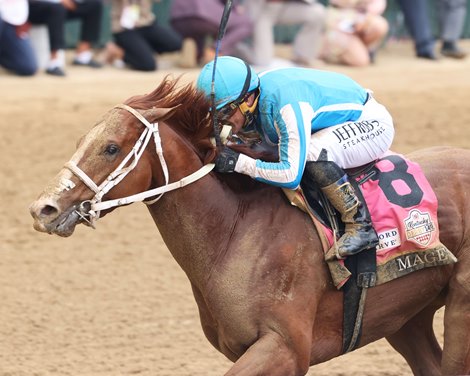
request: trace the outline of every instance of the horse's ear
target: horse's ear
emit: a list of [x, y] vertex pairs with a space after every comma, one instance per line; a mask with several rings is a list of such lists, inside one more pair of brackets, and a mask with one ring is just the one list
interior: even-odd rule
[[149, 121], [151, 122], [159, 120], [163, 121], [167, 119], [173, 115], [173, 114], [180, 105], [179, 103], [178, 105], [170, 108], [156, 108], [154, 107], [150, 109], [142, 111], [140, 111], [143, 116]]

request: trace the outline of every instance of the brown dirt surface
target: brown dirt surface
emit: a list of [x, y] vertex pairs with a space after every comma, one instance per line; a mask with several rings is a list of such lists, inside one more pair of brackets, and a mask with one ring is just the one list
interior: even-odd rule
[[[0, 376], [45, 376], [188, 375], [201, 376], [222, 375], [232, 364], [213, 348], [203, 335], [189, 282], [166, 248], [143, 204], [136, 204], [118, 210], [98, 223], [97, 231], [81, 226], [72, 237], [64, 239], [34, 232], [28, 210], [29, 205], [72, 154], [78, 139], [94, 125], [108, 109], [133, 95], [146, 93], [155, 88], [165, 74], [185, 74], [184, 81], [196, 79], [198, 70], [165, 69], [154, 73], [141, 73], [111, 68], [99, 70], [69, 66], [67, 78], [50, 77], [41, 73], [31, 78], [19, 78], [0, 72], [1, 181], [0, 188]], [[462, 61], [446, 59], [434, 62], [415, 59], [411, 43], [390, 42], [379, 54], [375, 66], [358, 69], [334, 66], [322, 67], [346, 73], [375, 92], [376, 98], [390, 109], [396, 124], [395, 152], [405, 153], [424, 147], [438, 145], [470, 147], [470, 58]], [[383, 339], [352, 353], [311, 368], [309, 375], [412, 375], [406, 363]], [[436, 319], [436, 330], [442, 340], [442, 310]], [[470, 51], [470, 43], [461, 44]]]

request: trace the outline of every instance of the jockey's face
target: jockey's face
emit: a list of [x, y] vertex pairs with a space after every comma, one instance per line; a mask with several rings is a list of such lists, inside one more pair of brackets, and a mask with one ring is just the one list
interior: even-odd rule
[[232, 126], [232, 134], [236, 134], [241, 130], [245, 123], [245, 117], [242, 113], [238, 107], [237, 108], [235, 112], [227, 119], [228, 123]]
[[[232, 132], [233, 134], [237, 134], [246, 124], [247, 119], [245, 115], [240, 109], [241, 108], [237, 106], [236, 110], [229, 116], [224, 119], [224, 123], [229, 123], [232, 127]], [[255, 99], [255, 95], [251, 94], [246, 100], [246, 104], [249, 106], [253, 105]]]

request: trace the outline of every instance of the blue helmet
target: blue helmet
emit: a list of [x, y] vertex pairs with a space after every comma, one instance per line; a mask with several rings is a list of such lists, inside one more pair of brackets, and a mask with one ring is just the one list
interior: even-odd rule
[[[242, 102], [247, 93], [259, 88], [259, 79], [254, 69], [241, 59], [229, 56], [222, 56], [217, 59], [214, 86], [215, 94], [216, 110], [220, 109], [229, 103], [236, 101]], [[196, 84], [198, 90], [203, 91], [209, 99], [211, 92], [214, 60], [203, 67]]]

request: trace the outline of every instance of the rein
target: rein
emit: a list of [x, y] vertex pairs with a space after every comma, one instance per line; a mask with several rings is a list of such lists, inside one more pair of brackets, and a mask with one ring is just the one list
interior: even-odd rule
[[[82, 201], [75, 212], [92, 227], [95, 228], [95, 223], [100, 217], [101, 210], [111, 209], [110, 208], [129, 204], [134, 202], [141, 201], [148, 205], [152, 205], [160, 199], [164, 193], [181, 188], [200, 179], [206, 175], [214, 168], [214, 164], [209, 164], [205, 165], [195, 172], [187, 176], [176, 182], [169, 183], [169, 171], [163, 154], [163, 150], [157, 122], [153, 123], [148, 122], [143, 115], [130, 106], [124, 104], [120, 104], [114, 107], [126, 110], [132, 114], [143, 123], [146, 127], [132, 149], [115, 170], [109, 174], [107, 178], [98, 186], [75, 162], [69, 161], [63, 166], [68, 169], [74, 174], [96, 194], [91, 200]], [[149, 142], [153, 135], [157, 154], [162, 168], [165, 179], [165, 185], [133, 195], [118, 199], [102, 201], [104, 195], [121, 182], [136, 166]], [[145, 199], [156, 196], [156, 198], [149, 200]], [[132, 159], [131, 163], [126, 167], [125, 166]]]

